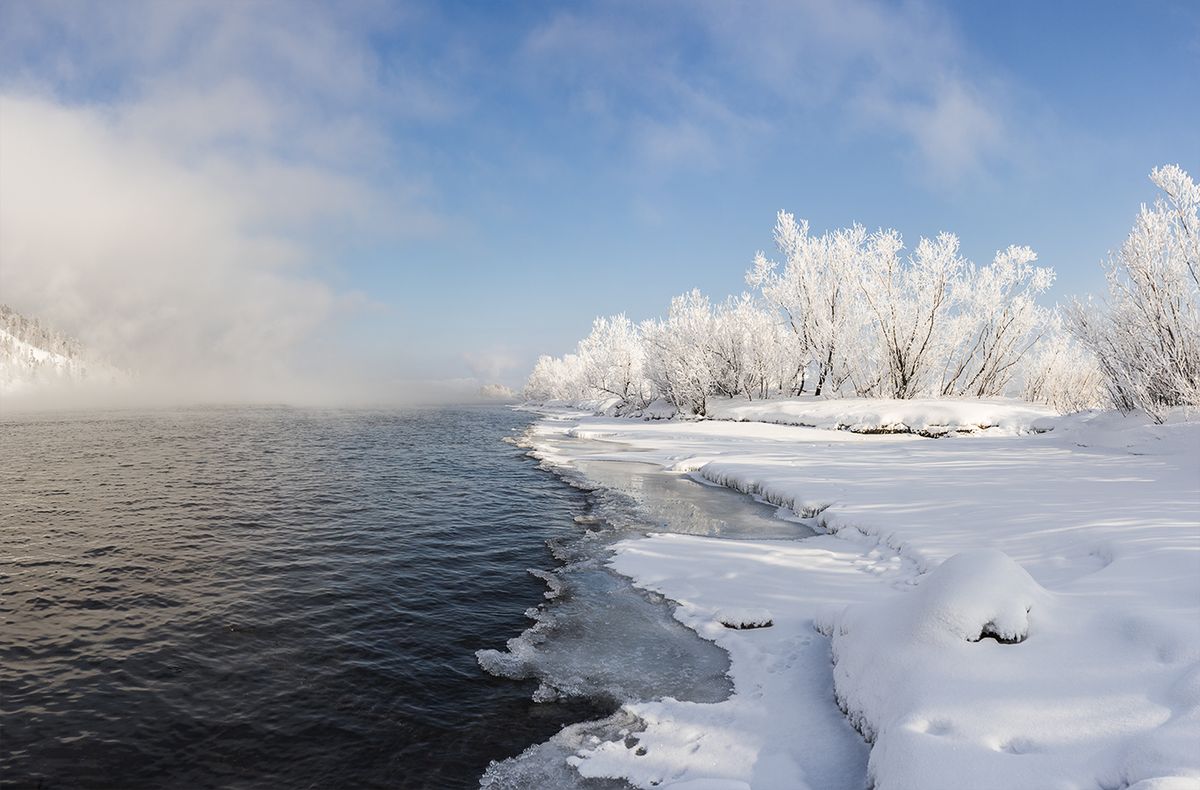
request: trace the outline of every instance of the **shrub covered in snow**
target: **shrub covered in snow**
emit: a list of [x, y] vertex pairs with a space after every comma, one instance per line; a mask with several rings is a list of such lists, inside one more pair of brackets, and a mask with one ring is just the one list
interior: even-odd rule
[[1046, 404], [1064, 414], [1090, 409], [1103, 408], [1111, 403], [1104, 385], [1104, 377], [1095, 356], [1065, 329], [1060, 313], [1056, 312], [1051, 318], [1049, 326], [1041, 341], [1023, 359], [1020, 396], [1026, 401]]
[[1154, 169], [1150, 178], [1167, 196], [1150, 207], [1143, 206], [1128, 238], [1107, 268], [1108, 299], [1101, 304], [1076, 301], [1069, 312], [1073, 332], [1097, 357], [1113, 402], [1123, 411], [1142, 409], [1160, 422], [1172, 407], [1200, 407], [1200, 187], [1178, 165]]

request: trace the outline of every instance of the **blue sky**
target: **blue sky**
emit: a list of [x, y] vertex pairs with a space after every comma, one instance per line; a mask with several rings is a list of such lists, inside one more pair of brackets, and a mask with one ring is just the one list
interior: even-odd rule
[[1170, 161], [1200, 171], [1200, 5], [1194, 2], [1084, 3], [800, 2], [321, 4], [273, 3], [5, 3], [0, 10], [0, 213], [0, 292], [17, 307], [52, 319], [130, 365], [245, 379], [257, 376], [387, 395], [434, 381], [472, 379], [519, 382], [537, 354], [566, 352], [598, 314], [658, 315], [673, 295], [696, 286], [717, 297], [743, 289], [742, 276], [757, 249], [770, 249], [774, 213], [785, 208], [822, 229], [857, 223], [898, 228], [909, 242], [945, 229], [959, 234], [965, 255], [983, 264], [1008, 244], [1029, 244], [1059, 275], [1051, 301], [1103, 289], [1100, 261], [1126, 234], [1139, 203], [1153, 199], [1148, 170]]

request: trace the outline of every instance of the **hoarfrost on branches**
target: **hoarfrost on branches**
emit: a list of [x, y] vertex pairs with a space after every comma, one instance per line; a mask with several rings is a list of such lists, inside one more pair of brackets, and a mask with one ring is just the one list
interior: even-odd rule
[[1153, 170], [1150, 178], [1166, 195], [1150, 207], [1143, 205], [1128, 238], [1107, 265], [1108, 299], [1100, 301], [1074, 301], [1069, 310], [1070, 327], [1076, 336], [1098, 359], [1111, 400], [1123, 411], [1143, 410], [1160, 423], [1174, 407], [1193, 409], [1200, 405], [1200, 222], [1197, 211], [1200, 204], [1200, 187], [1179, 166], [1171, 165]]
[[646, 321], [642, 326], [642, 334], [646, 345], [648, 374], [659, 395], [669, 401], [679, 410], [691, 414], [705, 415], [707, 397], [715, 392], [713, 328], [714, 322], [711, 306], [707, 297], [695, 290], [673, 298], [666, 320]]
[[580, 342], [577, 353], [582, 371], [583, 384], [595, 397], [611, 396], [624, 402], [644, 407], [650, 388], [644, 376], [644, 352], [637, 327], [623, 313], [609, 318], [602, 317], [595, 319], [591, 333]]

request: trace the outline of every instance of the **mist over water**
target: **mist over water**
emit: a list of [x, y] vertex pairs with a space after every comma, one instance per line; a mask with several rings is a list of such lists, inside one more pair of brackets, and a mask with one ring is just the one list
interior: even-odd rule
[[501, 643], [529, 625], [521, 612], [540, 601], [546, 585], [524, 569], [554, 565], [545, 541], [577, 532], [585, 496], [535, 467], [522, 450], [502, 442], [530, 420], [506, 409], [476, 407], [417, 411], [324, 411], [262, 408], [9, 417], [0, 422], [1, 465], [0, 570], [0, 704], [4, 716], [0, 772], [5, 787], [141, 788], [158, 787], [474, 787], [489, 761], [510, 756], [558, 731], [561, 725], [608, 713], [581, 700], [534, 704], [536, 682], [494, 678], [478, 668], [473, 651]]

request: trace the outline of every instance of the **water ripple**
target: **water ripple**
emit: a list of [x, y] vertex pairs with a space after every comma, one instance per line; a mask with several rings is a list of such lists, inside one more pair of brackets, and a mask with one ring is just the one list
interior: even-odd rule
[[472, 653], [519, 633], [527, 624], [521, 612], [541, 600], [544, 587], [524, 569], [552, 564], [544, 542], [573, 530], [583, 497], [532, 465], [518, 449], [500, 441], [526, 424], [527, 417], [500, 409], [354, 412], [278, 408], [7, 418], [0, 420], [0, 704], [0, 783], [5, 787], [137, 788], [472, 787], [489, 760], [508, 756], [597, 711], [579, 702], [537, 706], [529, 700], [534, 684], [499, 680], [480, 672]]

